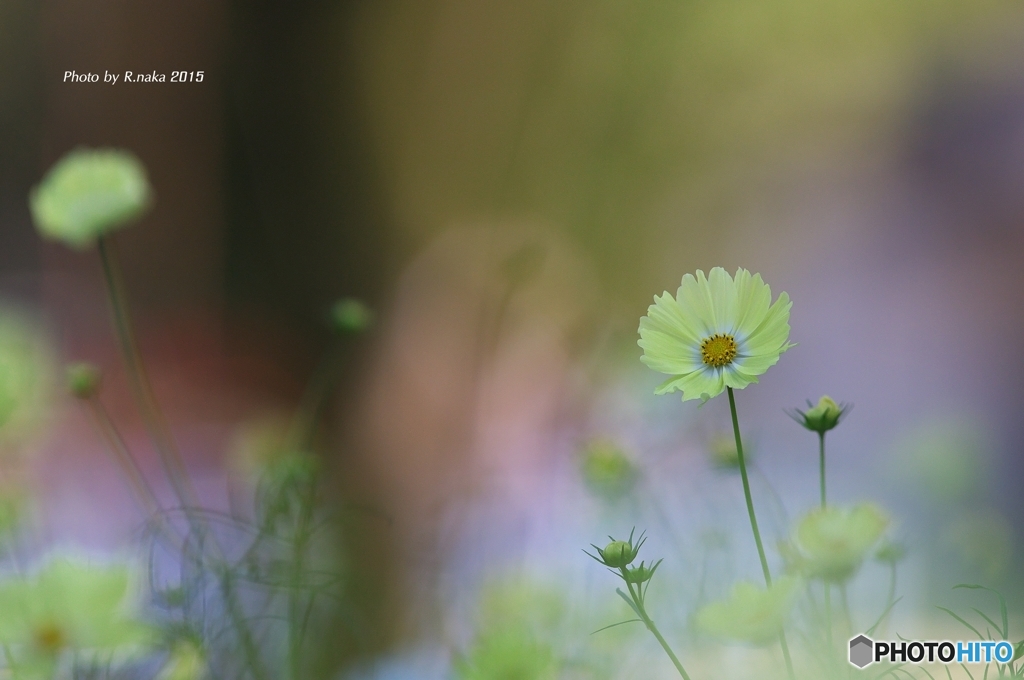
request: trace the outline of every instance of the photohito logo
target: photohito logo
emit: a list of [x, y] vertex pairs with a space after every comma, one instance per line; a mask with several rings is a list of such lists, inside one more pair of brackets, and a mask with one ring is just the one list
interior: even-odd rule
[[891, 663], [930, 663], [939, 662], [945, 664], [954, 663], [1007, 663], [1012, 659], [1014, 652], [1012, 644], [1006, 641], [890, 641], [875, 641], [863, 634], [849, 640], [849, 662], [859, 668], [864, 668], [872, 663], [887, 660]]

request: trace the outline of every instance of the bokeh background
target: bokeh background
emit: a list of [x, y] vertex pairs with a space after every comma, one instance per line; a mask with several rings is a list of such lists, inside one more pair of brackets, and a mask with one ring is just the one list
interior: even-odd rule
[[[39, 241], [29, 219], [26, 194], [53, 162], [76, 145], [129, 147], [148, 167], [158, 200], [150, 216], [118, 237], [141, 337], [157, 391], [207, 502], [227, 508], [230, 453], [242, 429], [293, 406], [329, 341], [325, 312], [342, 295], [364, 298], [378, 313], [373, 330], [350, 345], [321, 446], [338, 503], [374, 510], [350, 525], [346, 538], [368, 614], [364, 645], [332, 652], [336, 672], [352, 677], [445, 677], [450, 659], [472, 646], [485, 593], [526, 582], [561, 594], [561, 635], [574, 654], [606, 644], [586, 634], [613, 619], [613, 584], [579, 549], [636, 525], [649, 530], [651, 556], [666, 556], [665, 618], [683, 632], [693, 605], [758, 572], [735, 477], [714, 468], [709, 452], [730, 421], [721, 399], [701, 407], [651, 395], [660, 378], [640, 365], [635, 329], [653, 295], [675, 288], [684, 272], [744, 266], [793, 298], [791, 352], [738, 398], [742, 424], [756, 456], [755, 494], [775, 538], [817, 498], [815, 441], [781, 411], [827, 394], [857, 406], [830, 441], [829, 492], [839, 503], [871, 498], [888, 508], [910, 555], [900, 582], [909, 604], [897, 613], [907, 631], [964, 579], [1002, 588], [1020, 604], [1024, 396], [1024, 4], [1010, 0], [695, 2], [429, 0], [153, 3], [4, 0], [0, 5], [0, 294], [43, 320], [62, 359], [91, 359], [105, 368], [111, 410], [143, 451], [145, 439], [117, 365], [96, 257]], [[40, 531], [51, 539], [107, 549], [125, 544], [138, 519], [84, 418], [66, 403], [26, 475], [38, 496]], [[596, 439], [622, 448], [639, 470], [628, 502], [603, 499], [581, 475], [581, 452]], [[71, 69], [82, 72], [205, 70], [202, 84], [62, 83]], [[864, 616], [884, 598], [884, 578], [867, 570], [853, 609]]]

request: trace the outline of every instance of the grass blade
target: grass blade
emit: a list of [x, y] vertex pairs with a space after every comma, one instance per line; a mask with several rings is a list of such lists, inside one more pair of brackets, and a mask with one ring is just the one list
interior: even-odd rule
[[882, 613], [876, 621], [874, 625], [866, 631], [866, 634], [869, 635], [873, 634], [875, 630], [882, 622], [895, 605], [901, 600], [903, 599], [902, 596], [892, 602]]
[[964, 619], [949, 609], [937, 605], [937, 608], [945, 612], [954, 618], [976, 634], [978, 637], [978, 639], [983, 639], [982, 634], [973, 626]]
[[957, 584], [951, 589], [978, 589], [985, 590], [994, 594], [999, 598], [1002, 627], [997, 626], [993, 623], [1002, 636], [1005, 641], [1008, 637], [1008, 613], [1005, 599], [1001, 592], [994, 589], [976, 584]]

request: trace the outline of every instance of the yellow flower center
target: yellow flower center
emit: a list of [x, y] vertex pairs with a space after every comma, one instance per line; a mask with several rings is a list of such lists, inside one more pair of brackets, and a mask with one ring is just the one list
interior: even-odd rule
[[34, 631], [34, 641], [37, 648], [45, 653], [54, 654], [58, 652], [65, 646], [67, 641], [63, 629], [52, 623], [48, 623], [41, 626]]
[[731, 335], [723, 334], [716, 334], [704, 340], [701, 344], [701, 355], [703, 363], [712, 367], [719, 368], [730, 364], [737, 355], [737, 346], [735, 340]]

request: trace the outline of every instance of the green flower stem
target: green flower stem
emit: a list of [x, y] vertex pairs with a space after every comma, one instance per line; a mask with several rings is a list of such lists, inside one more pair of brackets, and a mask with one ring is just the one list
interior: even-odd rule
[[832, 613], [831, 608], [831, 590], [830, 585], [827, 581], [823, 583], [824, 593], [825, 620], [826, 626], [826, 637], [828, 648], [831, 651], [833, 647]]
[[114, 244], [106, 235], [99, 237], [97, 243], [106, 282], [116, 330], [132, 390], [143, 419], [144, 424], [156, 448], [165, 472], [179, 501], [186, 508], [196, 506], [196, 499], [179, 452], [157, 405], [153, 391], [139, 351], [131, 321], [123, 279], [117, 260]]
[[[127, 296], [113, 241], [107, 235], [100, 235], [97, 243], [113, 315], [115, 328], [132, 389], [146, 428], [156, 448], [166, 475], [183, 509], [191, 530], [201, 537], [208, 536], [208, 530], [193, 510], [198, 504], [180, 454], [159, 409], [137, 345], [128, 307]], [[241, 639], [253, 677], [257, 680], [268, 680], [259, 663], [258, 651], [238, 601], [236, 593], [229, 577], [220, 579], [229, 615]], [[211, 536], [211, 543], [219, 559], [223, 559], [223, 551], [219, 546], [215, 537]]]
[[841, 601], [842, 602], [846, 625], [848, 634], [852, 636], [854, 630], [847, 592], [848, 591], [845, 583], [840, 586]]
[[289, 599], [289, 663], [293, 680], [298, 680], [301, 672], [300, 661], [305, 634], [306, 622], [310, 613], [315, 595], [310, 594], [304, 616], [300, 616], [302, 589], [302, 576], [305, 569], [306, 550], [312, 533], [310, 528], [313, 518], [315, 491], [311, 484], [309, 496], [303, 500], [294, 541], [293, 563]]
[[[736, 447], [743, 488], [749, 517], [765, 581], [767, 587], [771, 587], [772, 580], [758, 526], [750, 488], [747, 470], [743, 451], [733, 388], [727, 387]], [[792, 662], [784, 630], [780, 630], [779, 638], [790, 679], [795, 678]]]
[[626, 582], [627, 587], [632, 600], [645, 625], [648, 629], [655, 637], [673, 663], [679, 673], [684, 680], [691, 680], [678, 658], [660, 632], [646, 611], [642, 596], [638, 594], [642, 586], [640, 585], [634, 590], [633, 584], [626, 580], [626, 568], [621, 568], [623, 578]]
[[244, 652], [245, 659], [254, 680], [270, 680], [260, 663], [260, 656], [251, 632], [247, 623], [229, 572], [225, 570], [220, 579], [222, 590], [229, 615], [239, 636]]
[[765, 582], [769, 588], [772, 584], [772, 580], [761, 538], [752, 499], [740, 433], [733, 389], [727, 387], [737, 454], [746, 504], [751, 525]]
[[[819, 432], [819, 458], [820, 480], [820, 499], [821, 507], [825, 509], [826, 503], [826, 478], [825, 437], [825, 431]], [[826, 637], [829, 651], [833, 650], [833, 637], [831, 603], [831, 590], [830, 585], [827, 581], [823, 583], [826, 626]]]
[[327, 404], [344, 363], [345, 354], [343, 351], [346, 343], [338, 339], [315, 370], [300, 401], [289, 435], [289, 444], [298, 450], [305, 451], [311, 447], [319, 420]]
[[[312, 447], [318, 423], [343, 365], [345, 344], [342, 339], [338, 339], [322, 360], [308, 383], [299, 405], [288, 436], [289, 445], [296, 450], [306, 451]], [[306, 627], [315, 596], [310, 594], [305, 607], [305, 613], [301, 615], [302, 605], [301, 579], [305, 567], [306, 551], [310, 536], [310, 527], [313, 517], [315, 488], [311, 488], [309, 497], [303, 500], [294, 540], [291, 586], [289, 594], [289, 665], [293, 678], [298, 678], [300, 673], [301, 650], [304, 642]], [[264, 529], [261, 528], [260, 538], [264, 537]]]
[[897, 566], [894, 560], [890, 565], [890, 582], [887, 600], [886, 611], [890, 611], [894, 603], [897, 585]]
[[137, 461], [125, 443], [109, 414], [95, 394], [84, 400], [89, 409], [97, 428], [106, 442], [112, 455], [128, 482], [137, 502], [158, 529], [175, 545], [180, 549], [184, 540], [169, 521], [168, 523], [163, 509], [152, 488], [145, 478]]
[[822, 509], [826, 506], [826, 485], [825, 462], [825, 432], [821, 432], [819, 435], [819, 450], [820, 472], [820, 497]]

